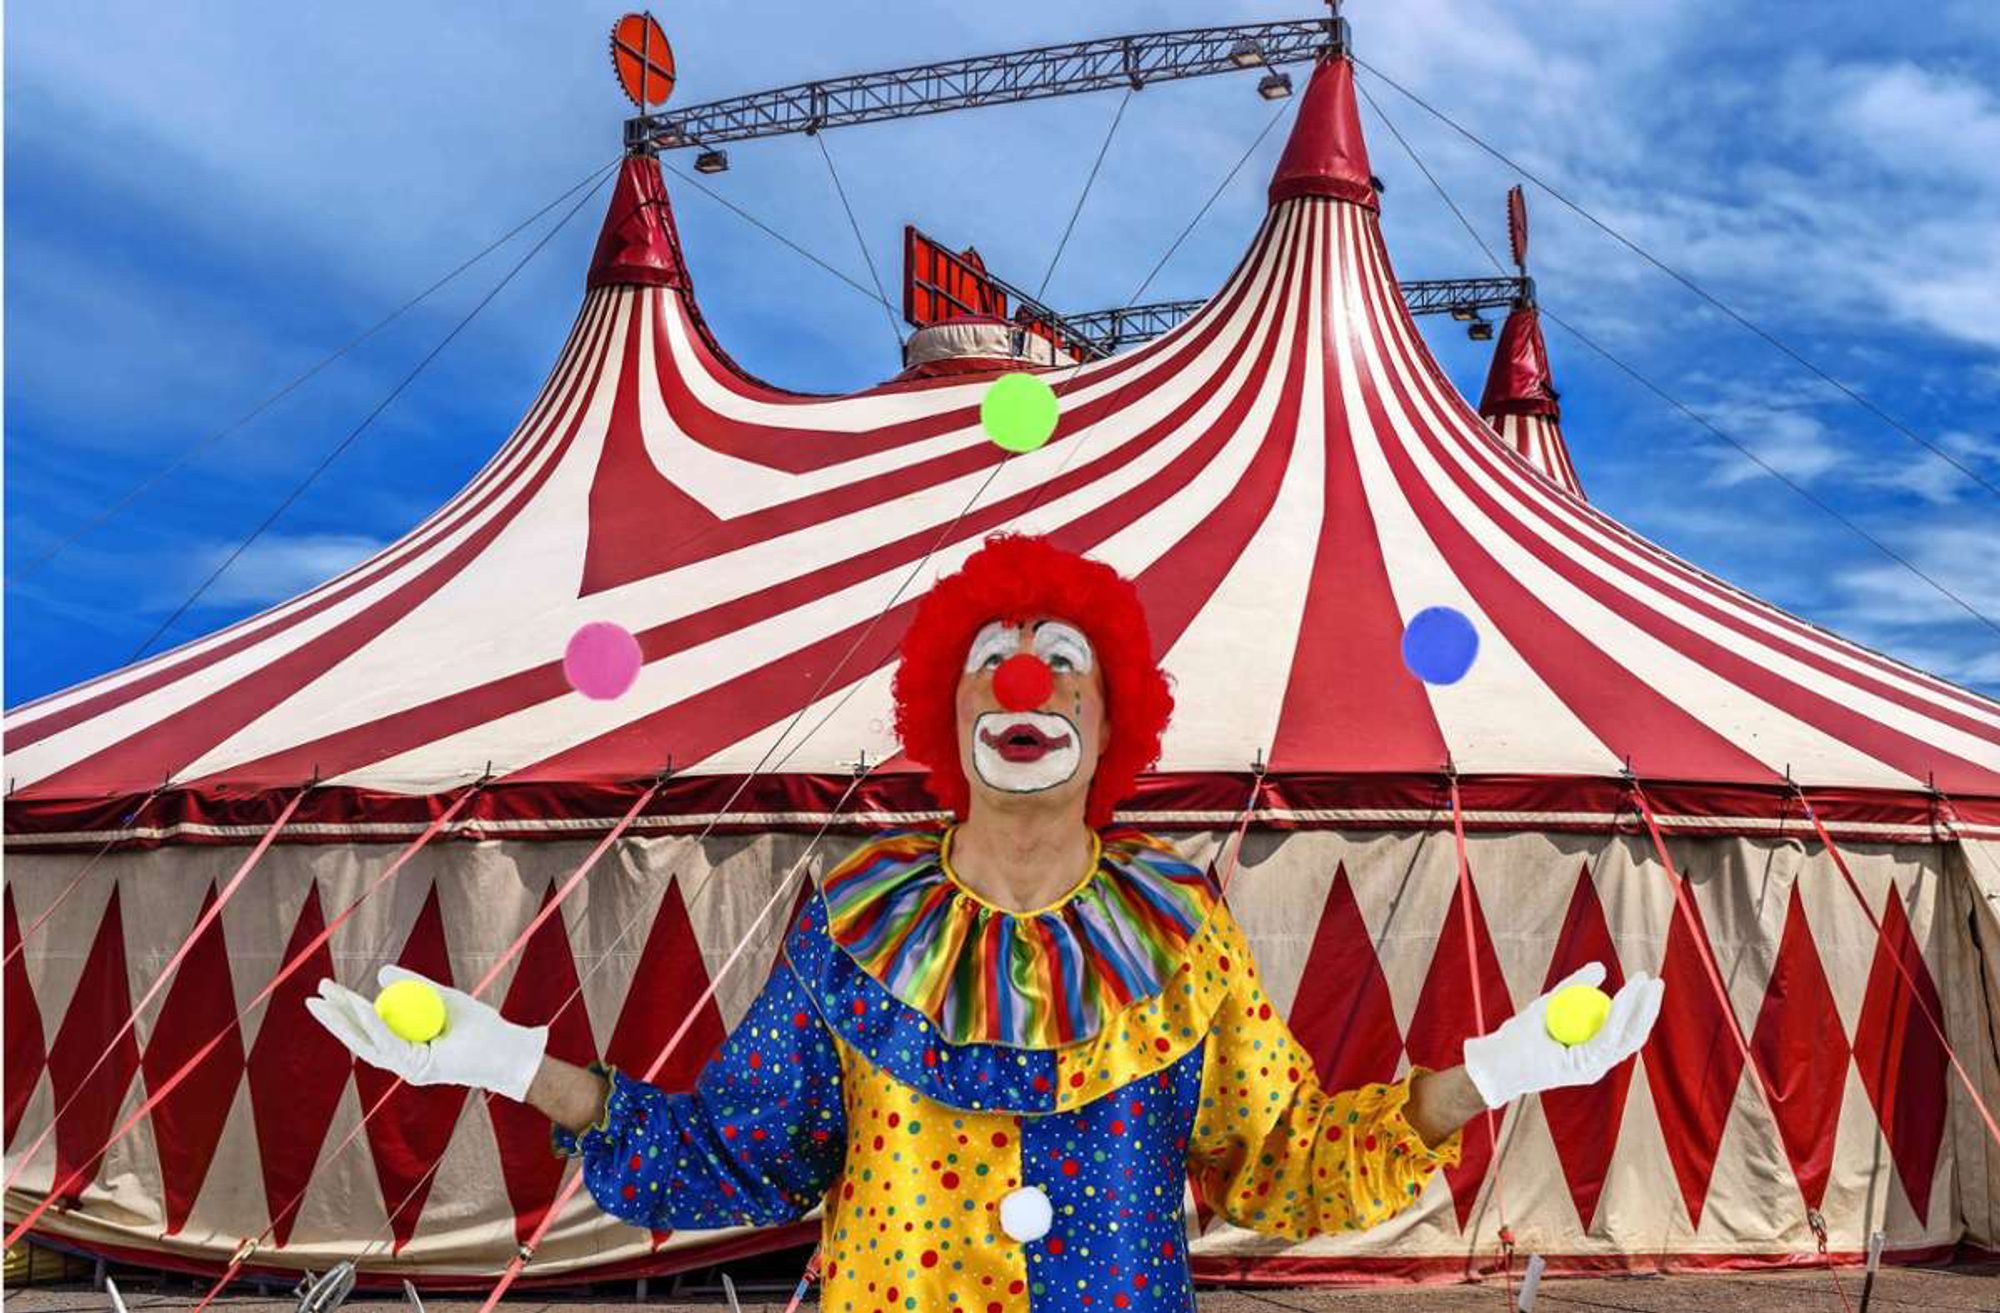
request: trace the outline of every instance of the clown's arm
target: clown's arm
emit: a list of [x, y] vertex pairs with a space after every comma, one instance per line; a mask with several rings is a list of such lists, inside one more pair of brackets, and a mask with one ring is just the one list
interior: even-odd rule
[[[415, 1083], [469, 1084], [527, 1102], [553, 1119], [556, 1152], [582, 1158], [584, 1181], [603, 1211], [630, 1223], [662, 1230], [789, 1223], [817, 1206], [844, 1166], [845, 1130], [839, 1061], [833, 1040], [788, 963], [781, 962], [751, 1009], [687, 1093], [671, 1094], [612, 1069], [577, 1067], [544, 1054], [545, 1030], [508, 1023], [486, 1004], [441, 985], [448, 1017], [445, 1035], [427, 1045], [410, 1045], [387, 1033], [366, 1000], [327, 981], [311, 1005], [315, 1016], [360, 1056]], [[659, 1003], [671, 1012], [678, 1000]]]
[[[1659, 1010], [1660, 984], [1637, 975], [1621, 991], [1601, 1032], [1590, 1042], [1567, 1049], [1546, 1036], [1547, 993], [1493, 1033], [1466, 1042], [1466, 1065], [1438, 1073], [1417, 1068], [1400, 1081], [1337, 1092], [1322, 1090], [1310, 1060], [1261, 990], [1252, 965], [1236, 982], [1207, 1039], [1201, 1099], [1189, 1160], [1206, 1203], [1240, 1226], [1290, 1238], [1370, 1227], [1413, 1203], [1434, 1171], [1460, 1161], [1460, 1125], [1528, 1091], [1594, 1082], [1642, 1045]], [[1602, 967], [1591, 967], [1562, 983], [1596, 983], [1603, 979]], [[1233, 924], [1224, 925], [1246, 963], [1253, 961]]]

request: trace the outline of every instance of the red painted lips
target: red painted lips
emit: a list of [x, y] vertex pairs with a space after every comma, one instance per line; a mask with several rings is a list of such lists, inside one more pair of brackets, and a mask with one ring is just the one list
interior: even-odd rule
[[1069, 745], [1070, 737], [1067, 733], [1051, 737], [1030, 723], [1018, 722], [999, 731], [988, 730], [981, 733], [981, 740], [1006, 761], [1020, 763], [1037, 761], [1049, 752]]

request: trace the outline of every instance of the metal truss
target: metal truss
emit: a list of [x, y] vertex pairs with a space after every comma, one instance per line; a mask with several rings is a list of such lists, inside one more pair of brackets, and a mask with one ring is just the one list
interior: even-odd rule
[[627, 149], [649, 151], [702, 146], [971, 108], [1173, 80], [1311, 60], [1347, 43], [1344, 19], [1320, 18], [1210, 27], [1107, 38], [811, 82], [629, 119], [624, 127]]

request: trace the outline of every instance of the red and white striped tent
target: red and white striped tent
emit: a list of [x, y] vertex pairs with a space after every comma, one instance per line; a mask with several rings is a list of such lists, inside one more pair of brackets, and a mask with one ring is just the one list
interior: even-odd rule
[[[476, 981], [636, 802], [637, 816], [490, 991], [529, 1020], [582, 993], [555, 1021], [555, 1051], [643, 1068], [795, 863], [819, 870], [864, 831], [929, 810], [886, 725], [890, 660], [915, 596], [999, 527], [1046, 532], [1136, 578], [1180, 703], [1162, 758], [1126, 811], [1206, 857], [1250, 810], [1232, 896], [1275, 993], [1335, 1085], [1456, 1061], [1478, 972], [1488, 1026], [1586, 959], [1665, 975], [1667, 1011], [1648, 1050], [1607, 1083], [1519, 1104], [1408, 1212], [1368, 1234], [1281, 1245], [1207, 1219], [1195, 1251], [1206, 1275], [1260, 1281], [1457, 1274], [1494, 1265], [1500, 1226], [1567, 1268], [1811, 1262], [1813, 1208], [1844, 1255], [1884, 1228], [1893, 1257], [2000, 1244], [2000, 1161], [1924, 1012], [1931, 1011], [1989, 1104], [2000, 1100], [1990, 1019], [2000, 997], [2000, 706], [1791, 617], [1670, 555], [1563, 488], [1453, 392], [1397, 296], [1345, 60], [1316, 69], [1246, 257], [1202, 313], [1132, 353], [1050, 373], [1063, 418], [1044, 449], [1008, 457], [979, 428], [983, 379], [956, 375], [823, 398], [775, 390], [736, 369], [702, 322], [655, 162], [624, 164], [572, 336], [530, 413], [466, 489], [390, 549], [313, 591], [186, 647], [17, 709], [8, 718], [7, 937], [37, 927], [6, 966], [7, 1214], [17, 1219], [214, 1033], [224, 1040], [38, 1229], [91, 1249], [214, 1271], [253, 1236], [250, 1268], [318, 1267], [365, 1250], [364, 1268], [441, 1283], [494, 1273], [554, 1196], [560, 1171], [532, 1114], [448, 1090], [406, 1091], [361, 1128], [384, 1085], [306, 1023], [298, 999], [325, 972], [366, 988], [383, 960]], [[529, 1276], [655, 1272], [803, 1233], [647, 1236], [578, 1205], [535, 1252]], [[623, 698], [591, 702], [563, 682], [564, 643], [592, 620], [637, 634], [646, 665]], [[1473, 620], [1482, 649], [1461, 683], [1425, 686], [1398, 658], [1405, 621], [1440, 604]], [[245, 1008], [274, 972], [454, 803], [460, 808], [269, 1002]], [[682, 1080], [755, 993], [772, 949], [760, 936], [670, 1066]], [[223, 909], [128, 1035], [119, 1026], [215, 903]], [[1806, 818], [1807, 799], [1854, 877], [1847, 882]], [[239, 886], [250, 844], [275, 839]]]
[[1560, 426], [1559, 394], [1555, 390], [1537, 310], [1529, 303], [1512, 308], [1499, 336], [1478, 410], [1507, 444], [1566, 491], [1582, 499], [1584, 495]]

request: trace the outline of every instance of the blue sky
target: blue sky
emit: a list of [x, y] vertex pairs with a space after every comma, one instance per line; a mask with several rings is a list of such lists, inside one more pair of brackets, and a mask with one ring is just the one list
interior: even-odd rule
[[[5, 702], [12, 705], [117, 666], [526, 250], [539, 225], [45, 564], [39, 559], [104, 507], [615, 155], [624, 111], [603, 51], [616, 6], [546, 3], [301, 5], [274, 26], [269, 5], [112, 2], [85, 24], [60, 5], [11, 6], [5, 54]], [[1930, 3], [1919, 22], [1887, 22], [1878, 6], [1591, 0], [1525, 5], [1412, 0], [1353, 8], [1358, 51], [2000, 485], [2000, 10], [1982, 3]], [[1543, 300], [1989, 616], [2000, 618], [2000, 500], [1826, 388], [1546, 198], [1531, 193], [1534, 268]], [[1810, 619], [1962, 683], [2000, 695], [2000, 637], [1552, 327], [1550, 343], [1576, 464], [1594, 502], [1689, 559]], [[536, 390], [573, 316], [603, 201], [601, 192], [153, 650], [215, 628], [316, 582], [403, 533], [484, 463]], [[1109, 94], [838, 131], [826, 136], [878, 266], [894, 278], [903, 221], [979, 248], [996, 268], [1037, 283], [1117, 101]], [[666, 12], [687, 102], [823, 75], [1149, 28], [1313, 14], [1315, 4], [1110, 0], [992, 6], [730, 0]], [[1269, 115], [1244, 77], [1154, 87], [1134, 98], [1048, 294], [1057, 306], [1122, 303]], [[896, 368], [881, 308], [678, 184], [675, 205], [704, 310], [738, 361], [774, 383], [829, 391], [875, 382]], [[722, 191], [864, 283], [866, 272], [814, 143], [789, 138], [735, 146]], [[1367, 115], [1392, 254], [1405, 278], [1484, 272], [1484, 259], [1372, 115]], [[1200, 296], [1226, 276], [1260, 218], [1276, 131], [1154, 284], [1148, 296]], [[1363, 81], [1496, 246], [1508, 173], [1381, 84]], [[1426, 329], [1458, 386], [1477, 395], [1487, 351], [1439, 320]]]

